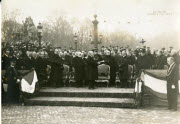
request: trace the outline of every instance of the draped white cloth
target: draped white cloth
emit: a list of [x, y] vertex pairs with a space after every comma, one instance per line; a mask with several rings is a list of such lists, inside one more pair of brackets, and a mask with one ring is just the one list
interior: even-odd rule
[[32, 80], [31, 84], [26, 80], [23, 78], [22, 77], [21, 84], [21, 90], [24, 92], [30, 93], [34, 93], [35, 89], [36, 82], [38, 81], [36, 72], [35, 71], [31, 72], [34, 73], [32, 78], [34, 79]]
[[[140, 77], [141, 79], [144, 83], [143, 85], [147, 86], [147, 87], [156, 92], [160, 93], [167, 94], [167, 81], [158, 79], [149, 75], [144, 73], [145, 72], [142, 72]], [[138, 82], [136, 79], [135, 90], [135, 92], [138, 93], [142, 92], [141, 91], [142, 82]], [[180, 80], [179, 82], [179, 90], [180, 88]], [[179, 91], [180, 93], [180, 90]]]

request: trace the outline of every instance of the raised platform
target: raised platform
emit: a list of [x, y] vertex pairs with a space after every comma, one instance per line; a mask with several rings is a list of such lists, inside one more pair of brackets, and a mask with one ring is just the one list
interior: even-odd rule
[[134, 92], [134, 88], [122, 88], [106, 87], [100, 87], [96, 89], [90, 90], [86, 87], [81, 88], [69, 87], [54, 88], [50, 87], [45, 87], [47, 88], [43, 88], [39, 91], [42, 92], [92, 92], [90, 93], [94, 92], [98, 92], [109, 93], [132, 93]]
[[48, 97], [100, 97], [105, 98], [103, 97], [110, 98], [133, 98], [134, 96], [134, 89], [112, 88], [98, 88], [93, 90], [89, 90], [87, 87], [81, 88], [65, 87], [61, 88], [45, 88], [41, 89], [40, 94], [39, 92], [39, 96]]
[[62, 88], [42, 88], [39, 93], [38, 97], [33, 98], [29, 99], [26, 99], [25, 102], [26, 105], [40, 105], [49, 106], [47, 105], [54, 106], [74, 106], [93, 107], [104, 107], [123, 108], [134, 108], [136, 107], [134, 99], [134, 89], [110, 88], [99, 88], [92, 90], [90, 90], [86, 87], [82, 88], [64, 87]]

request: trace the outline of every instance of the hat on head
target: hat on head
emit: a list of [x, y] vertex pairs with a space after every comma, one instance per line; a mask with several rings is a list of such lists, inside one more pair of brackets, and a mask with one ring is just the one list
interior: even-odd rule
[[127, 50], [123, 48], [119, 51], [123, 52], [121, 51]]
[[143, 48], [142, 47], [139, 51], [143, 53], [145, 53], [145, 49]]
[[75, 52], [75, 56], [78, 56], [78, 52]]
[[162, 49], [163, 50], [165, 50], [164, 46]]

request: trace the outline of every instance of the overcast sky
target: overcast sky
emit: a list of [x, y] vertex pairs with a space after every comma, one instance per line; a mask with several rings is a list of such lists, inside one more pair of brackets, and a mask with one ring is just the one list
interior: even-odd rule
[[[3, 14], [12, 10], [19, 9], [21, 13], [19, 20], [25, 20], [25, 17], [31, 16], [36, 24], [47, 19], [47, 17], [56, 17], [61, 14], [66, 15], [66, 17], [70, 19], [75, 17], [82, 21], [84, 18], [88, 18], [92, 20], [95, 13], [98, 15], [99, 27], [99, 31], [106, 31], [111, 32], [119, 30], [124, 30], [129, 32], [134, 35], [138, 38], [143, 38], [148, 40], [152, 40], [155, 37], [165, 32], [165, 33], [180, 32], [180, 0], [3, 0], [2, 3], [2, 10]], [[178, 33], [178, 37], [180, 41], [180, 33]]]

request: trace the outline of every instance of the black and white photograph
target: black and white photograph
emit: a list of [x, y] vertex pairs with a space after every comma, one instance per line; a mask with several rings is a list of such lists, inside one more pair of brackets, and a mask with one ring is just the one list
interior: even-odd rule
[[0, 2], [1, 12], [1, 85], [1, 123], [4, 124], [180, 124], [180, 0], [3, 0]]

